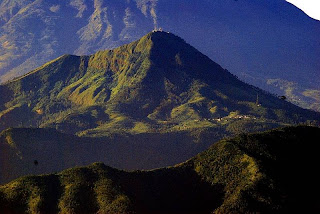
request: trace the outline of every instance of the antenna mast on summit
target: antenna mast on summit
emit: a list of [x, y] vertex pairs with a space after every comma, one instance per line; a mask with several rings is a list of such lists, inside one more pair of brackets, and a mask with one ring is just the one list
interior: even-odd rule
[[161, 27], [157, 28], [156, 26], [153, 31], [154, 32], [163, 32], [163, 28]]

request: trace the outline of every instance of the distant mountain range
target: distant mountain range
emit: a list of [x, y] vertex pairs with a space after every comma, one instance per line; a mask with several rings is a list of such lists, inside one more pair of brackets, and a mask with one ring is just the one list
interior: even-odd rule
[[301, 126], [299, 127], [289, 127], [256, 134], [245, 134], [217, 142], [206, 151], [185, 162], [172, 167], [164, 168], [148, 171], [138, 171], [128, 172], [115, 169], [100, 163], [96, 163], [86, 167], [79, 167], [63, 171], [59, 173], [36, 176], [29, 176], [20, 178], [0, 187], [0, 213], [23, 213], [27, 211], [33, 213], [167, 213], [317, 213], [319, 209], [319, 175], [316, 171], [319, 162], [317, 144], [320, 134], [320, 128]]
[[[23, 175], [32, 174], [48, 173], [79, 165], [100, 161], [112, 166], [124, 169], [151, 169], [176, 164], [184, 161], [209, 147], [214, 142], [226, 136], [300, 123], [318, 125], [320, 120], [320, 113], [303, 109], [253, 86], [246, 84], [188, 44], [183, 39], [170, 33], [158, 31], [148, 34], [137, 41], [112, 50], [100, 51], [92, 55], [82, 56], [64, 55], [27, 74], [0, 86], [0, 131], [0, 155], [1, 159], [0, 182], [6, 182]], [[33, 165], [36, 159], [39, 165]]]
[[301, 11], [284, 0], [262, 0], [258, 1], [242, 0], [237, 1], [229, 0], [172, 1], [168, 0], [96, 0], [92, 1], [84, 0], [3, 0], [0, 5], [0, 78], [3, 82], [26, 73], [49, 61], [54, 59], [63, 54], [88, 55], [104, 49], [114, 48], [138, 39], [153, 29], [161, 27], [166, 31], [173, 32], [181, 36], [213, 60], [227, 68], [241, 79], [273, 93], [286, 96], [288, 100], [303, 107], [319, 111], [320, 101], [320, 80], [319, 76], [320, 56], [319, 21], [312, 20]]

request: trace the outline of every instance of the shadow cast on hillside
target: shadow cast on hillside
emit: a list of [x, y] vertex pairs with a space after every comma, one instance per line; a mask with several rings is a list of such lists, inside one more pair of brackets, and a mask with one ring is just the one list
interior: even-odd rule
[[193, 169], [184, 167], [176, 167], [178, 168], [161, 169], [150, 171], [137, 171], [129, 174], [131, 176], [123, 176], [123, 178], [119, 180], [120, 184], [129, 197], [133, 199], [134, 209], [137, 213], [184, 213], [210, 213], [222, 204], [224, 196], [224, 186], [219, 184], [211, 184], [202, 179]]

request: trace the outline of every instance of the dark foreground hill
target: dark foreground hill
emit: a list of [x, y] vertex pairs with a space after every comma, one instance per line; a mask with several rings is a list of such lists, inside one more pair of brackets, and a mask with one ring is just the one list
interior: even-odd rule
[[60, 173], [37, 176], [30, 176], [20, 178], [0, 187], [0, 213], [132, 213], [273, 213], [319, 213], [319, 175], [316, 171], [319, 160], [318, 156], [317, 143], [320, 136], [320, 128], [302, 126], [283, 128], [255, 134], [244, 134], [234, 138], [223, 140], [215, 144], [206, 151], [181, 164], [171, 167], [147, 171], [139, 171], [127, 172], [108, 167], [103, 164], [97, 163], [84, 167], [69, 169]]

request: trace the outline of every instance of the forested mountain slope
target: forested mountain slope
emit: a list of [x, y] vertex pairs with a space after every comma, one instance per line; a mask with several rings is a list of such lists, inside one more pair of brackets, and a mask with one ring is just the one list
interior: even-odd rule
[[[151, 169], [176, 164], [184, 161], [206, 149], [214, 142], [231, 135], [268, 129], [291, 124], [306, 123], [319, 124], [319, 113], [303, 109], [253, 86], [246, 84], [188, 44], [183, 39], [170, 33], [157, 31], [148, 34], [137, 41], [112, 50], [101, 51], [89, 56], [64, 55], [23, 76], [0, 86], [0, 129], [3, 130], [0, 139], [1, 172], [0, 181], [6, 182], [23, 175], [49, 173], [80, 165], [101, 161], [111, 166], [123, 169]], [[38, 165], [34, 165], [34, 161], [38, 161]]]
[[6, 213], [133, 213], [274, 213], [291, 213], [302, 212], [315, 213], [319, 211], [319, 176], [316, 170], [318, 161], [317, 144], [320, 134], [319, 128], [302, 126], [283, 128], [255, 134], [244, 134], [233, 138], [225, 139], [216, 143], [206, 151], [185, 162], [175, 166], [148, 171], [139, 171], [127, 172], [108, 167], [100, 163], [96, 163], [89, 166], [70, 169], [54, 174], [23, 177], [0, 187], [0, 211]]
[[1, 129], [20, 126], [52, 127], [65, 132], [81, 135], [100, 136], [119, 131], [133, 133], [161, 131], [165, 132], [197, 128], [207, 128], [230, 125], [234, 122], [247, 124], [258, 123], [270, 124], [297, 123], [319, 120], [319, 113], [302, 109], [268, 93], [250, 85], [243, 83], [230, 73], [188, 44], [182, 39], [170, 33], [157, 31], [150, 33], [135, 42], [120, 47], [113, 50], [100, 51], [92, 55], [82, 56], [64, 55], [19, 78], [0, 86], [0, 121]]
[[180, 1], [164, 0], [96, 0], [92, 1], [86, 0], [3, 0], [0, 4], [0, 69], [1, 81], [5, 81], [21, 75], [63, 54], [88, 55], [104, 49], [110, 49], [136, 40], [155, 28], [161, 27], [182, 37], [212, 59], [238, 76], [243, 80], [273, 93], [286, 96], [288, 100], [305, 108], [310, 108], [319, 111], [320, 95], [319, 65], [320, 60], [319, 43], [319, 21], [313, 20], [300, 10], [284, 0], [261, 0], [257, 1], [245, 0], [238, 1], [230, 0], [206, 0], [192, 1], [184, 0]]

